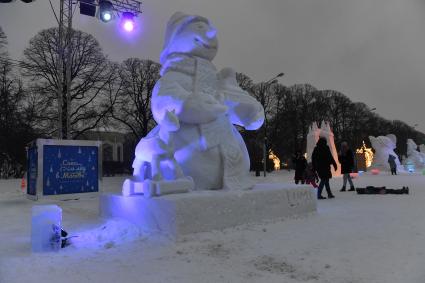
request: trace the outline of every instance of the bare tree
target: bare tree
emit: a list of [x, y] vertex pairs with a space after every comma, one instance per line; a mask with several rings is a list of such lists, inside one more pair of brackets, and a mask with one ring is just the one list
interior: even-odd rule
[[112, 111], [111, 116], [114, 120], [125, 126], [126, 129], [131, 131], [135, 139], [137, 140], [146, 135], [155, 124], [150, 106], [152, 96], [152, 92], [156, 82], [160, 78], [159, 71], [161, 65], [151, 60], [145, 60], [134, 58], [130, 58], [121, 63], [120, 74], [120, 83], [122, 86]]
[[254, 84], [252, 79], [250, 77], [243, 73], [236, 73], [236, 79], [240, 87], [244, 90], [250, 92]]
[[6, 53], [7, 38], [1, 27], [0, 28], [0, 58], [6, 56], [7, 52]]
[[[69, 116], [70, 138], [76, 138], [85, 132], [99, 126], [102, 121], [111, 110], [109, 103], [104, 103], [109, 90], [109, 83], [116, 79], [116, 70], [103, 53], [99, 44], [92, 35], [76, 30], [71, 31], [71, 55], [71, 62], [67, 62], [64, 57], [59, 55], [58, 48], [58, 28], [50, 28], [40, 32], [30, 40], [29, 46], [24, 51], [24, 62], [22, 66], [23, 74], [29, 82], [32, 96], [29, 100], [34, 118], [34, 125], [46, 135], [51, 136], [58, 133], [58, 90], [61, 80], [64, 82], [62, 91], [63, 95], [63, 103], [62, 108], [64, 133], [66, 133], [66, 121]], [[71, 64], [71, 85], [66, 85], [65, 73], [58, 73], [57, 66], [58, 60], [62, 60], [64, 65]], [[71, 106], [67, 107], [67, 95]]]
[[6, 48], [7, 44], [6, 36], [0, 27], [0, 178], [19, 177], [25, 166], [25, 145], [34, 137], [31, 129], [26, 122], [25, 112], [25, 94], [21, 82], [14, 72], [14, 65], [7, 54]]

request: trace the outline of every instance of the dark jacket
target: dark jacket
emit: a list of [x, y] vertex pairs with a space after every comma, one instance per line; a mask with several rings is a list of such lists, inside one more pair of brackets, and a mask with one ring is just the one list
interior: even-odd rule
[[350, 149], [349, 149], [344, 153], [346, 154], [340, 154], [338, 157], [338, 159], [341, 165], [341, 173], [343, 174], [352, 173], [354, 166], [354, 155], [352, 150]]
[[388, 163], [389, 163], [391, 169], [396, 169], [397, 167], [397, 165], [395, 161], [396, 159], [396, 157], [390, 154], [388, 159]]
[[295, 166], [295, 178], [296, 180], [300, 180], [304, 179], [304, 173], [307, 166], [307, 161], [303, 155], [298, 155], [300, 156], [294, 156], [292, 160]]
[[326, 142], [326, 140], [320, 138], [312, 154], [312, 162], [314, 170], [315, 170], [321, 179], [330, 179], [332, 176], [331, 170], [330, 166], [333, 165], [336, 171], [337, 165]]

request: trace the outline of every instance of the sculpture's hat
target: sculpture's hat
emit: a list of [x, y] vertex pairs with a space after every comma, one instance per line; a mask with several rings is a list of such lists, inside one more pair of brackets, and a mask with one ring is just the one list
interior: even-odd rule
[[168, 50], [174, 39], [177, 34], [185, 27], [189, 24], [196, 21], [206, 22], [204, 23], [210, 24], [209, 20], [203, 17], [196, 15], [191, 15], [185, 14], [181, 12], [177, 12], [172, 15], [167, 24], [165, 34], [163, 48], [160, 58], [161, 65], [163, 64], [169, 54], [168, 55]]

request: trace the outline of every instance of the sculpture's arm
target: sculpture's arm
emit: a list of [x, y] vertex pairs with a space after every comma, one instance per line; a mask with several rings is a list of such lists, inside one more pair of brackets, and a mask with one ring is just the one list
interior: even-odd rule
[[229, 109], [228, 114], [232, 123], [245, 127], [248, 130], [255, 130], [261, 127], [264, 121], [264, 110], [261, 104], [254, 98], [245, 91], [240, 88], [236, 80], [236, 74], [234, 70], [230, 68], [225, 68], [219, 72], [218, 77], [220, 90], [224, 97], [224, 102]]
[[192, 87], [192, 77], [188, 75], [176, 72], [167, 72], [156, 84], [153, 92], [152, 103], [152, 110], [154, 117], [157, 122], [162, 121], [166, 110], [170, 111], [174, 110], [178, 118], [181, 122], [196, 124], [207, 123], [212, 121], [227, 111], [227, 107], [221, 104], [211, 96], [193, 93], [191, 89]]
[[229, 109], [228, 114], [230, 119], [232, 123], [242, 126], [248, 130], [255, 130], [261, 127], [264, 122], [264, 110], [261, 104], [252, 97], [247, 93], [242, 91], [240, 92], [228, 92], [224, 92], [225, 98], [225, 103]]

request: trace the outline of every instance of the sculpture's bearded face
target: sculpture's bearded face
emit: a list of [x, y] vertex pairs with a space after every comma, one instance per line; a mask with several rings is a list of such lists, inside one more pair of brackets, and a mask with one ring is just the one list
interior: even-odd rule
[[170, 48], [169, 53], [183, 53], [188, 54], [206, 59], [211, 61], [216, 55], [218, 46], [217, 33], [216, 29], [207, 23], [200, 21], [196, 21], [191, 23], [184, 27], [174, 39]]

